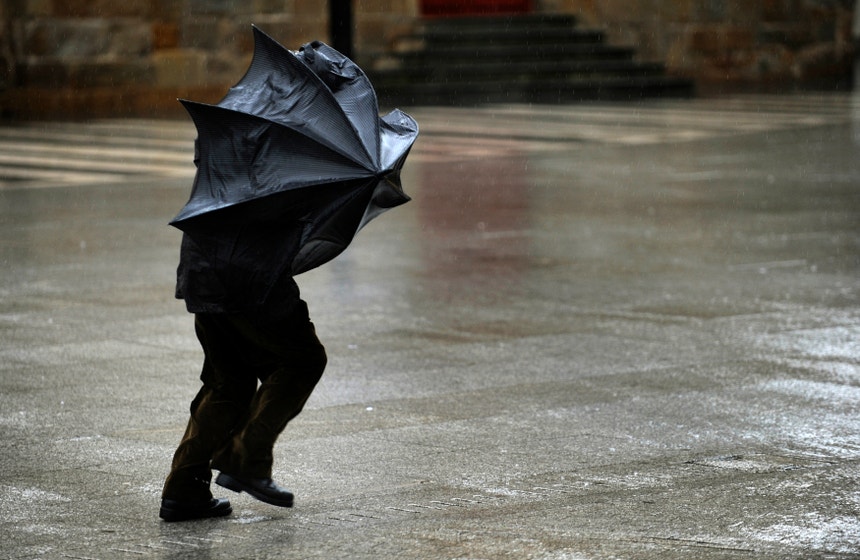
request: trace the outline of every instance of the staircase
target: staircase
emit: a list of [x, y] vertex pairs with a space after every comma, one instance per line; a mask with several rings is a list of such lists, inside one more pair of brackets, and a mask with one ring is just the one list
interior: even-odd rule
[[531, 14], [533, 15], [425, 19], [413, 33], [397, 40], [391, 52], [368, 72], [383, 106], [408, 105], [473, 105], [487, 103], [559, 103], [583, 100], [635, 100], [650, 97], [688, 97], [693, 95], [693, 83], [689, 80], [667, 76], [663, 64], [634, 61], [634, 49], [607, 45], [603, 31], [577, 27], [574, 16], [564, 15]]

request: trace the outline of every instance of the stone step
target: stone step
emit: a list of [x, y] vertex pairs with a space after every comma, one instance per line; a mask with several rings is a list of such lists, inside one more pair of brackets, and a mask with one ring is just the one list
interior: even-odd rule
[[491, 24], [486, 27], [473, 27], [461, 29], [432, 27], [424, 29], [413, 35], [413, 38], [423, 40], [426, 45], [465, 44], [480, 46], [491, 46], [487, 43], [491, 40], [491, 45], [549, 43], [602, 43], [605, 39], [605, 31], [598, 29], [588, 29], [557, 27], [553, 26], [548, 28], [540, 27], [505, 26]]
[[532, 43], [510, 44], [465, 45], [457, 43], [448, 43], [430, 46], [420, 50], [411, 50], [397, 53], [397, 57], [402, 61], [404, 67], [416, 65], [440, 66], [450, 64], [458, 65], [467, 63], [482, 64], [491, 61], [511, 62], [516, 61], [547, 61], [613, 59], [631, 60], [636, 52], [632, 48], [607, 45], [603, 43], [574, 43], [536, 44]]
[[377, 73], [375, 79], [381, 79], [387, 84], [464, 80], [480, 82], [489, 81], [528, 79], [532, 80], [542, 78], [551, 79], [578, 78], [601, 76], [631, 77], [636, 76], [659, 76], [665, 72], [665, 66], [661, 63], [642, 63], [624, 59], [613, 60], [597, 59], [583, 60], [539, 61], [490, 61], [479, 64], [467, 63], [438, 65], [433, 67], [428, 75], [428, 69], [419, 65], [401, 68], [397, 70]]
[[419, 28], [425, 29], [445, 29], [464, 30], [472, 28], [483, 29], [489, 29], [502, 27], [507, 28], [540, 28], [544, 29], [559, 28], [570, 29], [577, 25], [577, 20], [575, 16], [567, 14], [547, 14], [533, 13], [531, 14], [471, 16], [461, 17], [447, 17], [425, 18]]
[[560, 102], [585, 99], [629, 99], [658, 96], [691, 96], [693, 91], [692, 82], [666, 76], [663, 64], [636, 61], [634, 48], [606, 44], [604, 31], [577, 27], [573, 16], [537, 14], [523, 16], [496, 16], [425, 19], [414, 32], [401, 38], [389, 55], [369, 72], [383, 104], [423, 103], [448, 105], [501, 102]]
[[689, 97], [693, 95], [693, 87], [688, 79], [661, 76], [626, 76], [592, 77], [572, 79], [535, 79], [501, 83], [494, 81], [478, 81], [470, 80], [422, 83], [401, 83], [387, 84], [385, 88], [377, 90], [380, 106], [385, 107], [416, 105], [466, 106], [490, 103], [560, 103], [576, 101], [630, 101], [644, 98], [667, 97]]

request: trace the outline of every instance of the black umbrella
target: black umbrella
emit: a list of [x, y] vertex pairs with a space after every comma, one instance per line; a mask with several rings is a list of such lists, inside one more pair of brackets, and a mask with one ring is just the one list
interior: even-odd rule
[[[247, 73], [216, 106], [181, 100], [197, 127], [195, 163], [198, 167], [190, 199], [171, 223], [204, 247], [218, 246], [217, 240], [243, 233], [243, 239], [267, 239], [267, 253], [258, 266], [273, 266], [294, 275], [315, 268], [339, 255], [363, 226], [386, 210], [409, 201], [400, 184], [400, 171], [419, 130], [413, 118], [397, 109], [380, 118], [376, 95], [366, 75], [355, 63], [322, 42], [307, 43], [297, 52], [289, 51], [254, 26], [255, 43], [254, 56]], [[222, 247], [217, 248], [216, 267], [235, 266], [240, 259], [245, 267], [255, 260], [253, 248]]]

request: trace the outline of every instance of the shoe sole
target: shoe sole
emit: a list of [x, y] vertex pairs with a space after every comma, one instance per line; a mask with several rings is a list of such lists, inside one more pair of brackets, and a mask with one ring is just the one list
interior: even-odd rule
[[166, 522], [176, 522], [183, 521], [205, 519], [226, 516], [232, 514], [232, 508], [229, 503], [225, 506], [217, 506], [212, 508], [201, 510], [189, 510], [177, 508], [173, 508], [162, 506], [159, 512], [159, 517]]
[[218, 485], [238, 493], [245, 492], [256, 499], [263, 502], [279, 507], [293, 507], [293, 498], [282, 500], [276, 499], [259, 492], [235, 478], [221, 472], [217, 477], [215, 481]]

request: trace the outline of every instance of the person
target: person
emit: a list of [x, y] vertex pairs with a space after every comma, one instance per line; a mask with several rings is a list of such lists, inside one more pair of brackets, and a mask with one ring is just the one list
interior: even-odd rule
[[190, 405], [190, 416], [183, 436], [175, 452], [162, 492], [160, 517], [168, 522], [230, 515], [230, 500], [213, 497], [210, 487], [213, 469], [219, 471], [215, 483], [235, 492], [245, 492], [259, 500], [279, 507], [292, 507], [294, 495], [272, 479], [274, 443], [289, 422], [299, 414], [322, 375], [327, 361], [325, 349], [319, 340], [305, 304], [282, 256], [290, 252], [289, 237], [275, 235], [264, 225], [223, 227], [217, 234], [183, 234], [176, 284], [176, 297], [185, 300], [187, 310], [194, 314], [195, 331], [204, 354], [201, 376], [202, 386]]

